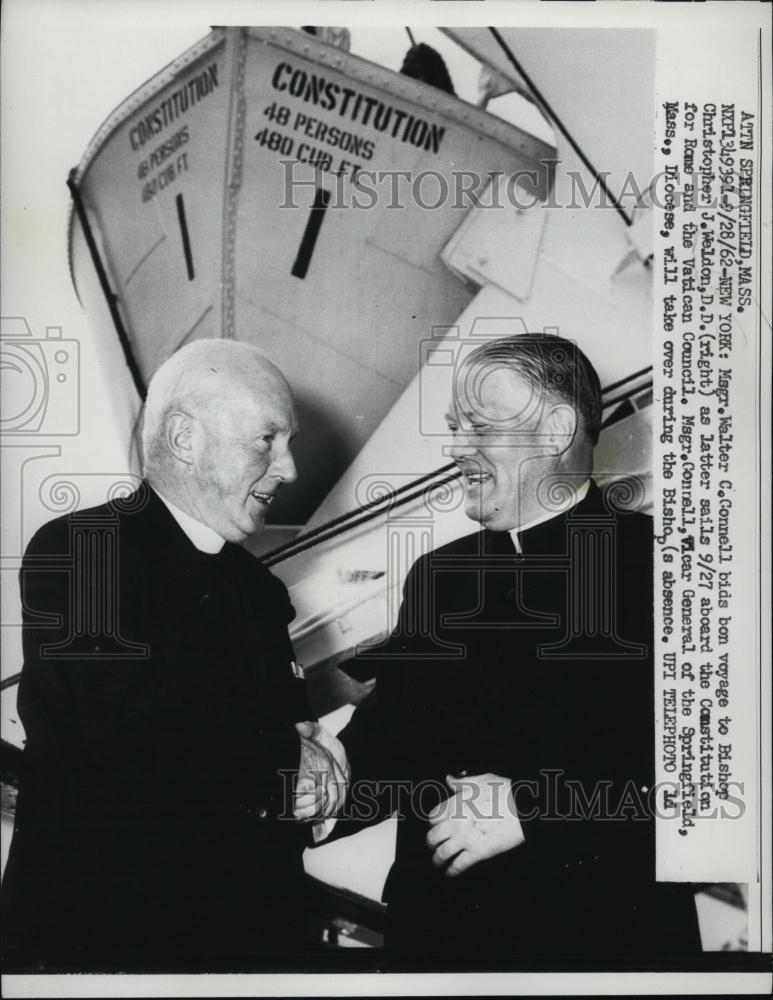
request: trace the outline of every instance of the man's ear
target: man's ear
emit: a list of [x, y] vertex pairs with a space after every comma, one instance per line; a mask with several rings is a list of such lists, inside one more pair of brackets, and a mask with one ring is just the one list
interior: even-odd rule
[[165, 429], [167, 446], [174, 457], [186, 465], [192, 465], [194, 460], [194, 435], [191, 416], [182, 411], [174, 411], [168, 415]]
[[573, 443], [577, 434], [579, 423], [579, 418], [577, 412], [571, 405], [562, 403], [554, 406], [551, 411], [548, 418], [549, 430], [551, 441], [558, 449], [558, 454], [563, 454]]

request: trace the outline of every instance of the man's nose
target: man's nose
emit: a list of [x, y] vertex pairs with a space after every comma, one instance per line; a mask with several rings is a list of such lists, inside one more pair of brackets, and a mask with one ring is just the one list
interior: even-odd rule
[[273, 474], [284, 483], [293, 483], [297, 478], [297, 471], [294, 459], [289, 445], [275, 461], [273, 467]]
[[452, 444], [449, 449], [449, 454], [451, 458], [455, 460], [473, 455], [476, 451], [476, 448], [470, 437], [463, 432], [455, 432]]

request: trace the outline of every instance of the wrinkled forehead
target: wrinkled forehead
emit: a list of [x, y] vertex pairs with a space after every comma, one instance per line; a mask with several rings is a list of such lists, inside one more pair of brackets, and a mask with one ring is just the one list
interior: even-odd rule
[[253, 433], [266, 431], [295, 433], [298, 421], [292, 395], [284, 379], [262, 371], [252, 372], [248, 370], [229, 377], [227, 384], [212, 402], [215, 412], [221, 414], [229, 424], [239, 424], [244, 430]]
[[534, 385], [512, 365], [488, 359], [478, 360], [473, 359], [460, 364], [454, 373], [449, 412], [459, 418], [493, 420], [497, 422], [520, 423], [532, 420], [540, 415], [545, 399], [543, 387]]

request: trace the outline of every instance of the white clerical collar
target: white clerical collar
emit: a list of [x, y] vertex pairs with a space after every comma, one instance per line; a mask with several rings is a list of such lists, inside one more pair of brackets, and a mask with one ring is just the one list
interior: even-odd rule
[[192, 543], [199, 551], [209, 554], [219, 553], [225, 544], [225, 540], [211, 528], [180, 509], [154, 488], [156, 493], [168, 509], [180, 527]]
[[581, 486], [571, 492], [564, 503], [542, 514], [531, 521], [509, 531], [517, 553], [522, 553], [519, 535], [523, 532], [543, 522], [548, 520], [573, 507], [584, 499], [590, 487], [590, 477]]

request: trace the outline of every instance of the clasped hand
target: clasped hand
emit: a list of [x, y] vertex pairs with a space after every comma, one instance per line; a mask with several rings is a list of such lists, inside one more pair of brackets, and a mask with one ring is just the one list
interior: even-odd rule
[[301, 744], [301, 756], [294, 800], [294, 817], [302, 822], [318, 821], [335, 815], [343, 805], [350, 779], [350, 768], [343, 744], [318, 722], [302, 722], [295, 725]]
[[428, 818], [432, 827], [426, 837], [426, 844], [432, 852], [432, 862], [438, 868], [445, 866], [445, 874], [451, 877], [458, 876], [476, 864], [520, 845], [525, 840], [517, 814], [509, 779], [490, 773], [462, 778], [446, 777], [446, 781], [453, 794], [433, 809]]

